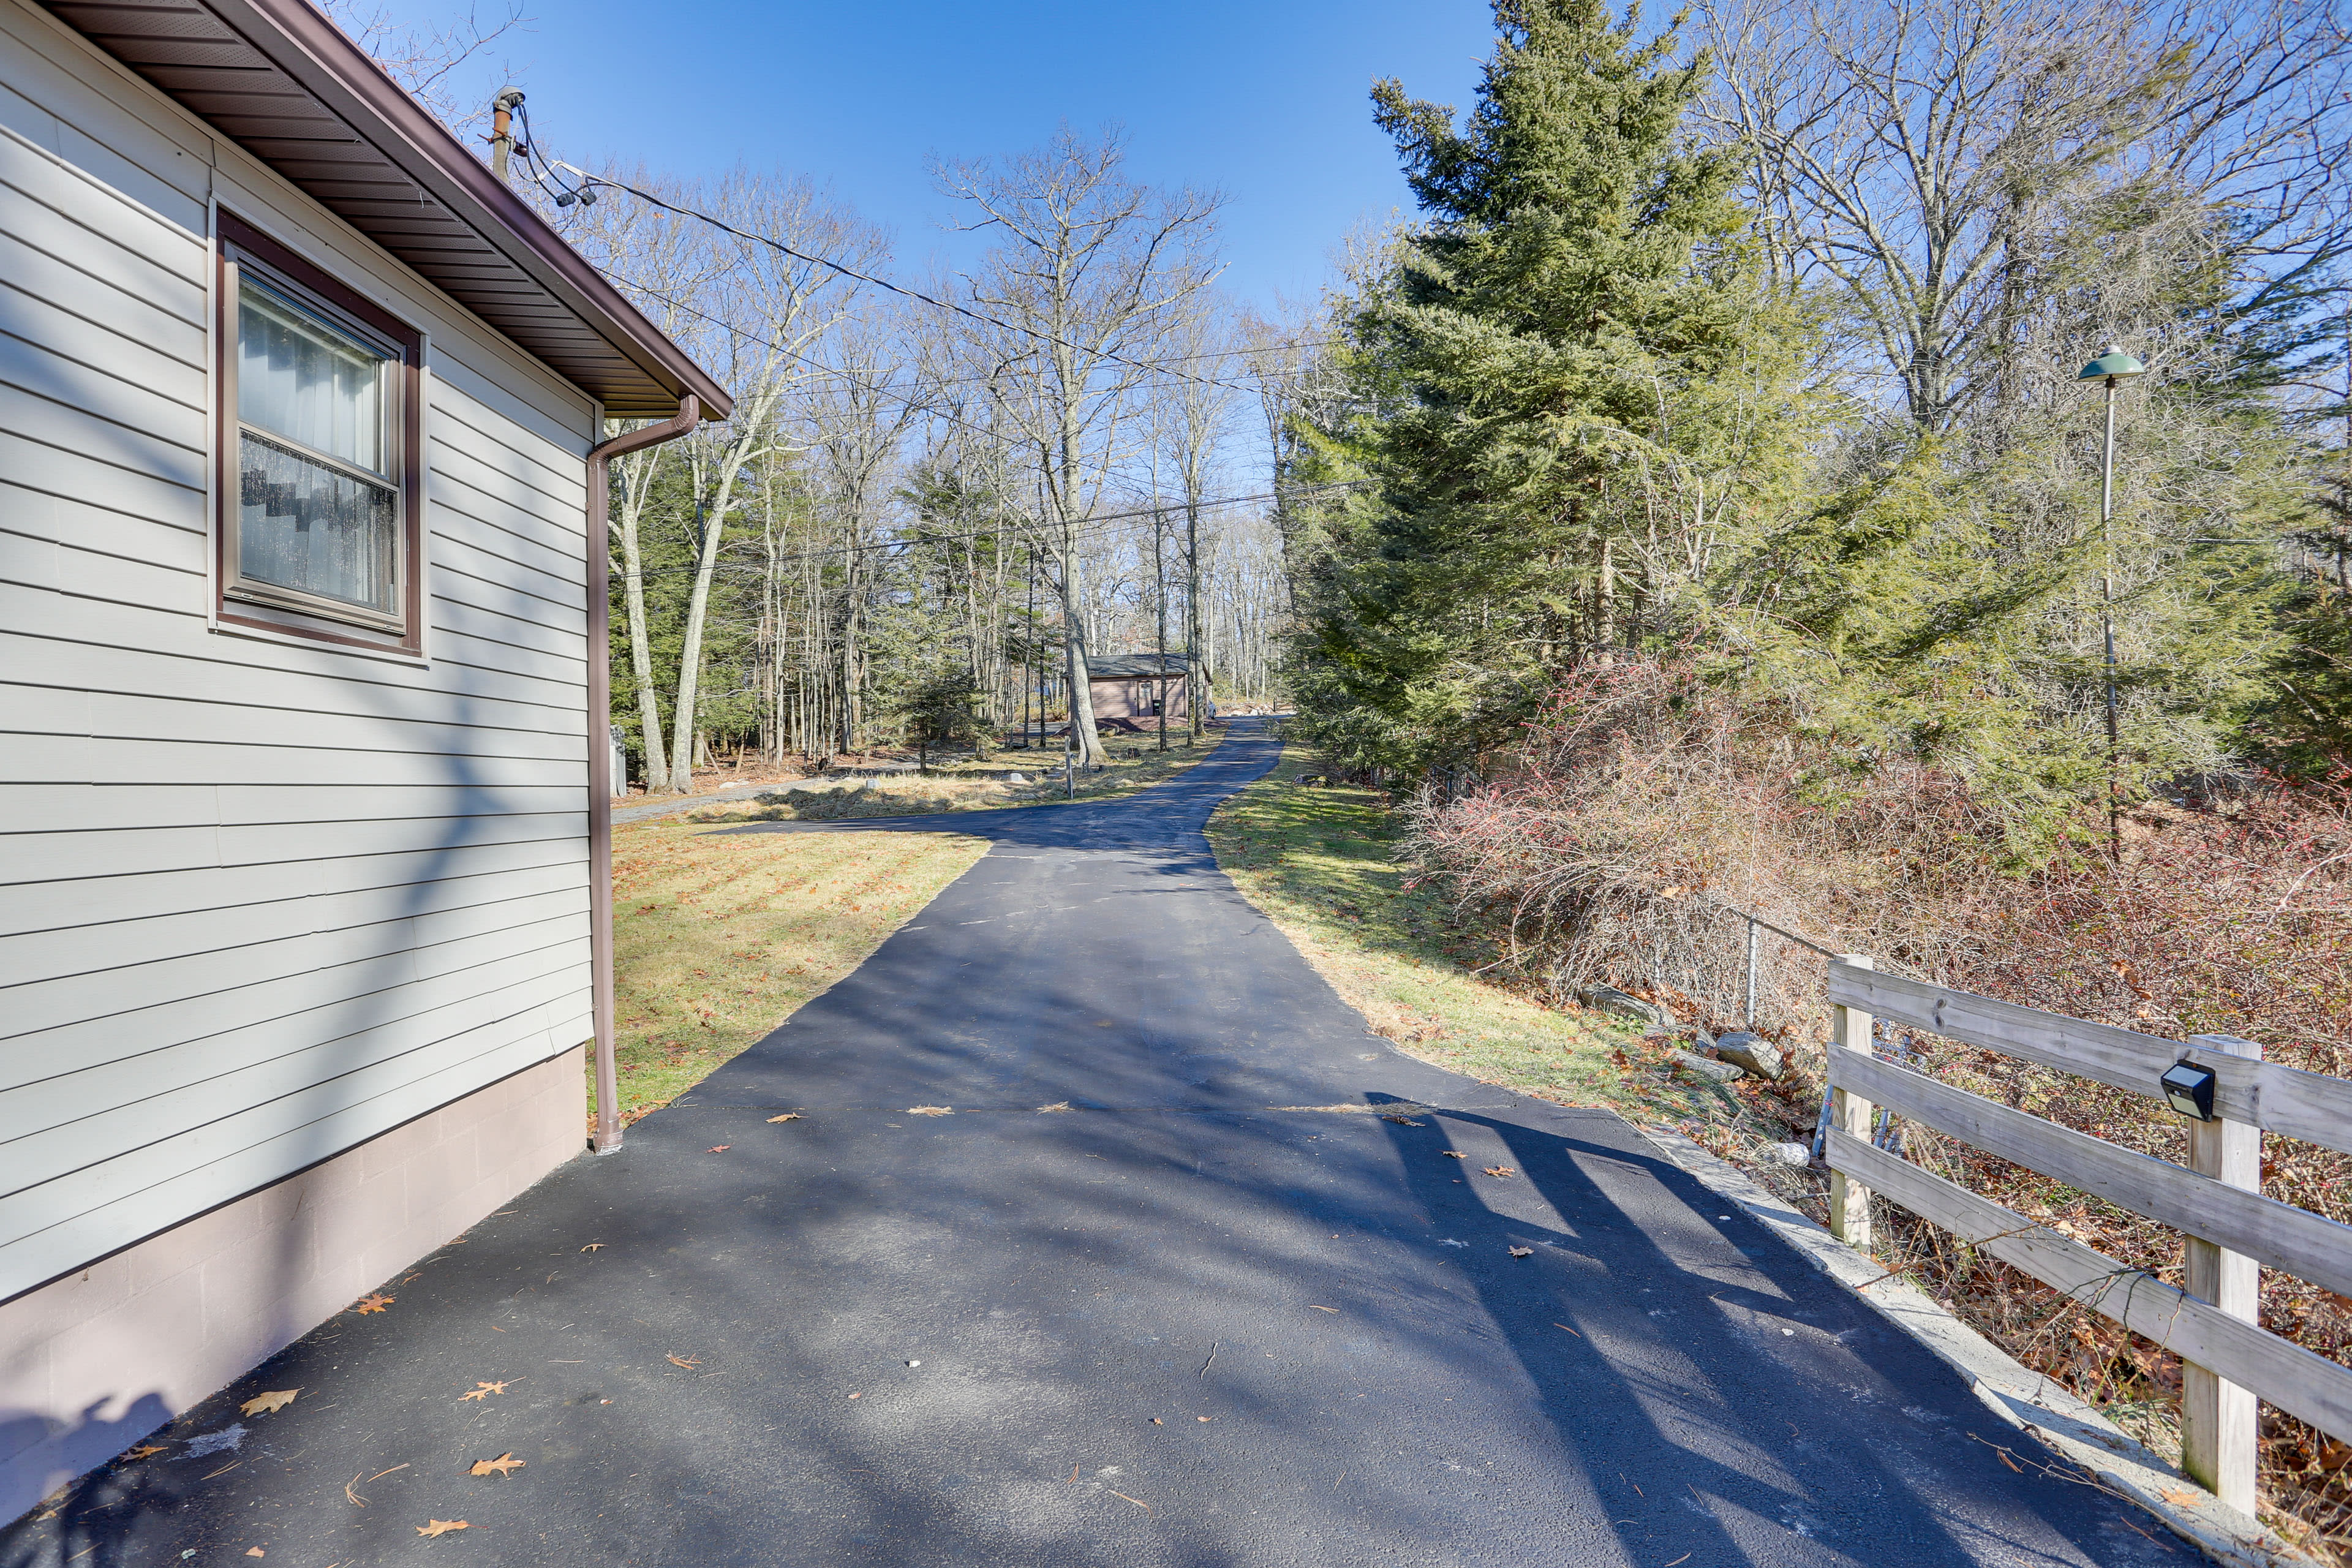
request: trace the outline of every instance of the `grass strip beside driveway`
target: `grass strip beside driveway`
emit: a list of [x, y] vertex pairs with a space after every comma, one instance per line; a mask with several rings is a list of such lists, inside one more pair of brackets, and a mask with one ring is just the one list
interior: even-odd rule
[[1409, 870], [1394, 858], [1402, 826], [1380, 793], [1357, 787], [1301, 788], [1295, 779], [1316, 765], [1306, 749], [1293, 745], [1274, 771], [1228, 800], [1211, 819], [1206, 831], [1221, 866], [1248, 900], [1271, 920], [1372, 1028], [1414, 1057], [1489, 1083], [1567, 1104], [1608, 1107], [1641, 1124], [1665, 1121], [1696, 1127], [1738, 1119], [1742, 1110], [1734, 1095], [1665, 1070], [1658, 1046], [1643, 1041], [1640, 1029], [1596, 1013], [1559, 1011], [1471, 972], [1496, 956], [1489, 942], [1454, 927], [1444, 899], [1433, 889], [1408, 888]]
[[[660, 821], [614, 829], [614, 857], [617, 1058], [622, 1117], [630, 1121], [667, 1103], [784, 1022], [799, 1007], [857, 967], [888, 935], [987, 852], [985, 841], [950, 835], [902, 833], [712, 835], [700, 825]], [[589, 1121], [595, 1117], [592, 1063]]]

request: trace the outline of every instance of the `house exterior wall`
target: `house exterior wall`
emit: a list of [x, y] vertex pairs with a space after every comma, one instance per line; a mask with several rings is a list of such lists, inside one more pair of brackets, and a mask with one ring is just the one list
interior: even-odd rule
[[381, 1284], [397, 1296], [400, 1273], [580, 1151], [583, 1052], [575, 1047], [383, 1133], [320, 1164], [226, 1204], [0, 1306], [0, 1521], [15, 1518], [62, 1483], [106, 1461]]
[[[26, 0], [0, 0], [0, 1310], [100, 1260], [163, 1240], [184, 1222], [231, 1212], [286, 1181], [544, 1063], [571, 1061], [592, 1031], [586, 805], [584, 456], [601, 423], [592, 402]], [[212, 205], [217, 202], [425, 334], [425, 657], [390, 656], [215, 626], [210, 575]], [[147, 1394], [196, 1398], [310, 1324], [420, 1231], [352, 1252], [372, 1261], [289, 1279], [280, 1300], [251, 1300], [247, 1330], [205, 1320], [205, 1345], [172, 1372], [58, 1352], [32, 1384], [0, 1318], [0, 1472], [39, 1423], [78, 1422], [94, 1400], [108, 1421]], [[551, 1146], [522, 1140], [532, 1151], [430, 1210], [436, 1241], [545, 1168]], [[581, 1079], [572, 1071], [568, 1144], [580, 1148]]]
[[[1097, 719], [1129, 718], [1138, 721], [1157, 721], [1151, 706], [1160, 682], [1154, 679], [1097, 679], [1090, 682], [1091, 708]], [[1186, 681], [1181, 672], [1171, 674], [1166, 680], [1167, 714], [1171, 723], [1188, 718]]]

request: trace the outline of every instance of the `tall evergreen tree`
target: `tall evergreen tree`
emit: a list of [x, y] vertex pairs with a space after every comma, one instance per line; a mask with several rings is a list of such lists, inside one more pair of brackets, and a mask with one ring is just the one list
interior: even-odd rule
[[1357, 466], [1375, 485], [1346, 516], [1309, 605], [1308, 680], [1329, 689], [1327, 742], [1352, 724], [1360, 761], [1419, 765], [1472, 756], [1496, 741], [1568, 670], [1664, 627], [1662, 611], [1702, 574], [1712, 542], [1746, 491], [1771, 483], [1791, 408], [1787, 374], [1803, 335], [1767, 290], [1749, 244], [1731, 159], [1692, 147], [1680, 127], [1704, 80], [1705, 59], [1678, 65], [1671, 31], [1644, 43], [1593, 0], [1496, 0], [1497, 43], [1466, 124], [1388, 79], [1373, 89], [1376, 121], [1393, 136], [1425, 221], [1398, 237], [1387, 265], [1345, 307], [1355, 413], [1325, 432], [1329, 463]]

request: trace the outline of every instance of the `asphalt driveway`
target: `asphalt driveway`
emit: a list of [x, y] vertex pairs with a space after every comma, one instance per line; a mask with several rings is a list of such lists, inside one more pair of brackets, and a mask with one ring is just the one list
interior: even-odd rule
[[[1348, 1009], [1216, 869], [1200, 829], [1215, 803], [1273, 764], [1274, 743], [1242, 725], [1214, 757], [1167, 785], [1122, 801], [845, 825], [763, 825], [728, 832], [948, 830], [992, 838], [992, 850], [855, 973], [677, 1104], [638, 1123], [617, 1155], [573, 1162], [397, 1283], [393, 1310], [339, 1317], [167, 1431], [163, 1453], [93, 1477], [58, 1516], [0, 1535], [4, 1568], [164, 1563], [370, 1564], [2135, 1564], [2194, 1561], [2147, 1519], [2091, 1489], [2035, 1472], [2042, 1455], [1998, 1423], [1950, 1372], [1673, 1165], [1615, 1116], [1526, 1100], [1402, 1057]], [[240, 1416], [238, 1401], [291, 1386], [304, 1393], [279, 1414]], [[503, 1455], [524, 1467], [478, 1478], [468, 1467]]]

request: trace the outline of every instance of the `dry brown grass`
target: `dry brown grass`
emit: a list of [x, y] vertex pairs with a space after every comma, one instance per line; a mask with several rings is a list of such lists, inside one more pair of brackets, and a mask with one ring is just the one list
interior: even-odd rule
[[880, 833], [715, 835], [692, 824], [660, 822], [614, 829], [615, 971], [622, 1115], [631, 1121], [667, 1103], [789, 1018], [798, 1007], [856, 967], [890, 934], [986, 852], [984, 841], [940, 834]]
[[[820, 777], [782, 785], [749, 801], [715, 805], [688, 813], [687, 820], [699, 824], [801, 820], [832, 820], [996, 809], [1066, 801], [1121, 798], [1176, 776], [1208, 757], [1223, 736], [1220, 731], [1201, 746], [1187, 748], [1175, 740], [1164, 753], [1150, 740], [1107, 745], [1110, 759], [1100, 773], [1081, 773], [1074, 795], [1058, 778], [1048, 779], [1024, 765], [1024, 754], [1012, 752], [989, 764], [992, 769], [1022, 771], [1025, 783], [961, 775], [952, 768], [937, 769], [929, 774], [879, 775], [851, 784]], [[1058, 756], [1048, 752], [1035, 761], [1058, 765]]]

